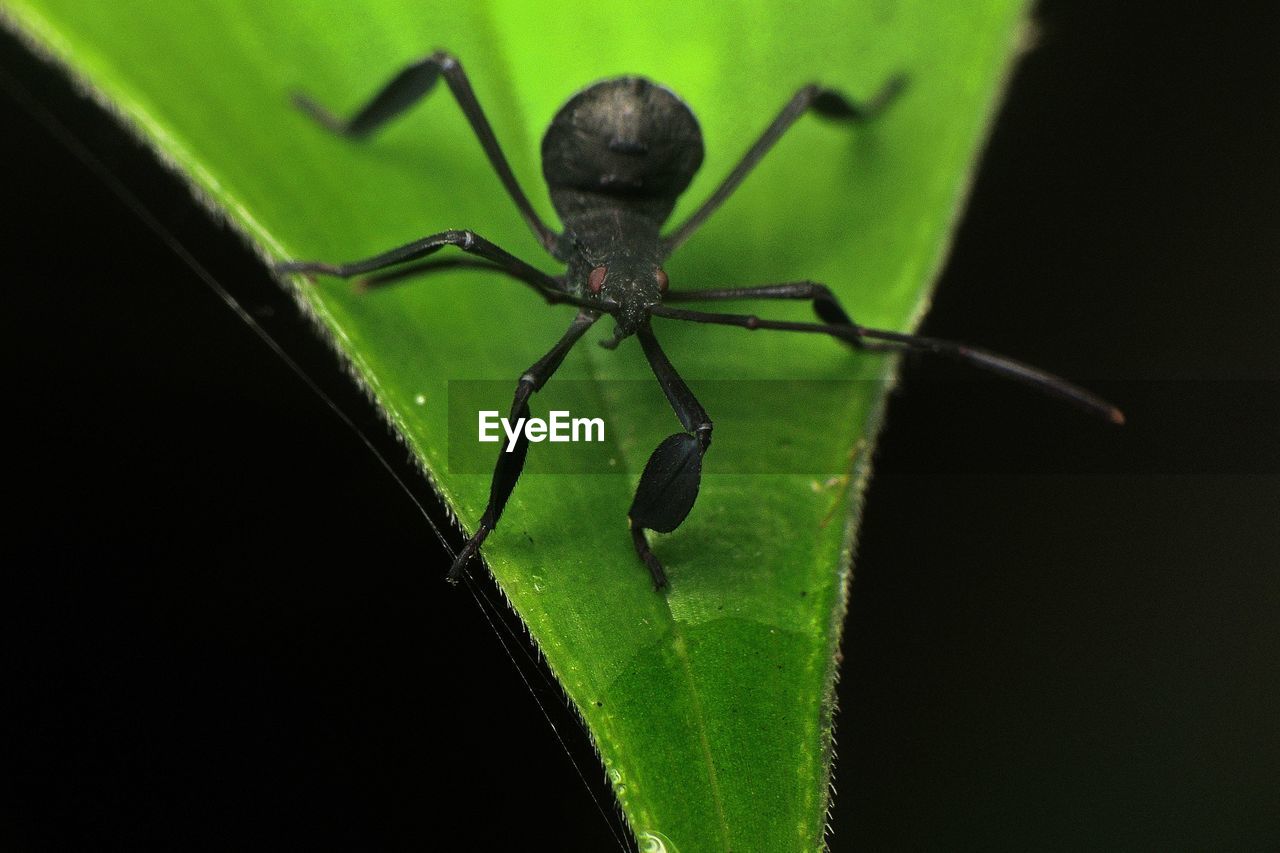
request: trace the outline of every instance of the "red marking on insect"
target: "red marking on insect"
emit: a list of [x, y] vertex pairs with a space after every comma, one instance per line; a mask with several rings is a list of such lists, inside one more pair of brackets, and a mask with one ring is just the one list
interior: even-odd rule
[[600, 293], [607, 274], [607, 268], [604, 266], [599, 266], [592, 269], [588, 278], [588, 284], [589, 290], [593, 293]]
[[667, 293], [669, 282], [668, 276], [663, 269], [657, 269], [655, 273], [659, 289], [661, 293]]

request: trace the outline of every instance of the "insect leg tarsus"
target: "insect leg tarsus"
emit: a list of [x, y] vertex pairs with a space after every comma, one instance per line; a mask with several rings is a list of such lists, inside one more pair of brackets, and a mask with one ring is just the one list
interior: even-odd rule
[[661, 563], [650, 549], [644, 531], [671, 532], [681, 524], [693, 507], [699, 491], [702, 459], [711, 442], [713, 425], [706, 412], [667, 358], [649, 327], [645, 324], [637, 333], [647, 358], [675, 413], [686, 431], [669, 436], [655, 450], [646, 464], [628, 515], [634, 545], [640, 558], [650, 570], [656, 590], [666, 586], [667, 580]]
[[814, 84], [806, 85], [797, 91], [724, 180], [700, 207], [686, 220], [664, 239], [664, 247], [668, 255], [685, 242], [718, 207], [722, 205], [793, 124], [810, 109], [828, 119], [860, 123], [873, 120], [906, 88], [907, 80], [906, 75], [896, 75], [886, 82], [875, 96], [864, 102], [854, 100], [837, 91]]
[[[455, 582], [460, 578], [466, 566], [497, 523], [523, 469], [528, 450], [529, 440], [522, 430], [515, 445], [509, 452], [504, 449], [499, 454], [492, 481], [488, 503], [475, 532], [458, 555], [448, 573], [448, 580]], [[529, 419], [528, 402], [533, 393], [539, 391], [560, 365], [573, 346], [598, 318], [598, 314], [585, 311], [577, 315], [567, 331], [551, 350], [525, 372], [518, 381], [511, 410], [510, 421], [515, 422], [520, 418]]]
[[363, 139], [428, 95], [434, 88], [439, 78], [443, 77], [476, 135], [491, 164], [523, 217], [544, 247], [554, 254], [560, 238], [537, 214], [519, 184], [478, 101], [460, 62], [447, 51], [438, 51], [405, 67], [349, 119], [343, 120], [302, 93], [294, 93], [293, 101], [301, 110], [330, 131], [349, 138]]
[[888, 79], [871, 99], [861, 102], [852, 100], [839, 91], [814, 84], [804, 87], [796, 97], [807, 97], [811, 108], [816, 113], [826, 118], [845, 121], [863, 122], [872, 120], [882, 113], [907, 87], [908, 79], [905, 74], [899, 74]]
[[661, 590], [669, 584], [663, 565], [653, 553], [645, 535], [643, 526], [636, 522], [635, 518], [629, 518], [628, 522], [634, 547], [638, 555], [650, 572], [655, 590]]
[[295, 92], [292, 97], [295, 105], [322, 126], [334, 133], [354, 139], [363, 139], [411, 107], [433, 90], [442, 70], [442, 61], [448, 54], [436, 53], [403, 68], [348, 119], [344, 119], [334, 114], [302, 92]]

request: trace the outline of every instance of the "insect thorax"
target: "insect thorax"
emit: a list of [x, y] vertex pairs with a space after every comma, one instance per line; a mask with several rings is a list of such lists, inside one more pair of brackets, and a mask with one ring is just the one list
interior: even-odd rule
[[704, 150], [698, 122], [687, 106], [674, 93], [641, 77], [622, 77], [596, 83], [571, 98], [554, 118], [542, 142], [543, 171], [556, 211], [570, 229], [576, 219], [597, 214], [603, 209], [624, 209], [660, 224], [667, 219], [679, 195], [684, 191], [702, 162]]

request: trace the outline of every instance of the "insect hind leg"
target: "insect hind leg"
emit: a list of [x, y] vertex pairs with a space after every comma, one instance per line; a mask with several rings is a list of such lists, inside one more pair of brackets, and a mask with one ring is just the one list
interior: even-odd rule
[[668, 255], [685, 242], [734, 192], [746, 177], [800, 117], [810, 111], [829, 120], [859, 124], [870, 122], [884, 112], [906, 89], [908, 78], [900, 73], [886, 81], [875, 95], [866, 101], [854, 100], [838, 91], [815, 84], [806, 85], [797, 91], [729, 174], [695, 212], [664, 239], [664, 247]]
[[559, 235], [540, 219], [517, 180], [462, 66], [456, 57], [445, 51], [436, 52], [403, 68], [347, 120], [339, 117], [304, 94], [295, 92], [291, 99], [300, 110], [329, 131], [351, 139], [364, 139], [426, 97], [434, 90], [439, 79], [443, 78], [473, 130], [491, 164], [520, 213], [545, 249], [554, 254], [560, 240]]

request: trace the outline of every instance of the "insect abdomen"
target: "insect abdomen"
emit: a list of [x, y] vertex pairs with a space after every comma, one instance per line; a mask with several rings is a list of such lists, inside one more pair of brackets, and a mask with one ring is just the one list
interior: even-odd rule
[[542, 142], [543, 171], [557, 212], [566, 219], [597, 206], [630, 207], [662, 223], [702, 163], [703, 147], [699, 126], [691, 111], [674, 93], [641, 77], [621, 77], [597, 83], [573, 96], [554, 118]]

